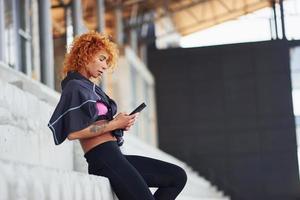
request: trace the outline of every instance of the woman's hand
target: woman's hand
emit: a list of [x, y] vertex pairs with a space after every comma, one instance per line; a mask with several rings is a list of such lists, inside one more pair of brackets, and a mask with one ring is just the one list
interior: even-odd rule
[[[137, 120], [139, 113], [136, 113], [130, 116], [134, 116], [134, 121]], [[124, 131], [128, 131], [133, 124], [132, 125], [128, 125], [130, 126], [125, 127]]]
[[119, 113], [112, 121], [114, 124], [116, 129], [122, 129], [126, 130], [126, 131], [130, 129], [130, 128], [134, 123], [137, 116], [137, 114], [129, 115], [128, 115], [125, 113]]

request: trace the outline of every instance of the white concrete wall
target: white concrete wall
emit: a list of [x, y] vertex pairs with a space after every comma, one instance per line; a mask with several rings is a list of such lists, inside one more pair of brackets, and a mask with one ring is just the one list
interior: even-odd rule
[[0, 131], [1, 135], [0, 140], [0, 158], [4, 159], [17, 161], [62, 169], [73, 170], [73, 147], [72, 143], [68, 141], [61, 145], [57, 146], [54, 145], [52, 134], [47, 126], [49, 120], [54, 108], [52, 102], [58, 100], [59, 95], [55, 93], [40, 83], [31, 79], [20, 73], [0, 65]]

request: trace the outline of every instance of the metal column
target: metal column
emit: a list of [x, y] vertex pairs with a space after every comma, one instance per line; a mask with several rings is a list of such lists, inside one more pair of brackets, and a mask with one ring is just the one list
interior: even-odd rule
[[0, 0], [0, 61], [6, 62], [5, 61], [5, 56], [4, 52], [5, 44], [5, 40], [4, 33], [5, 26], [4, 22], [5, 24], [4, 16], [5, 18], [4, 11], [4, 4], [3, 0]]
[[[105, 18], [105, 4], [104, 0], [97, 0], [96, 4], [97, 8], [97, 31], [102, 33], [105, 32], [105, 25], [106, 27]], [[107, 84], [108, 80], [107, 74], [106, 74], [102, 76], [102, 77], [99, 81], [100, 84], [98, 85], [103, 89], [101, 90], [107, 91], [108, 83]]]
[[12, 12], [13, 22], [13, 34], [12, 38], [13, 38], [15, 43], [13, 49], [14, 47], [15, 54], [15, 58], [13, 68], [18, 71], [22, 71], [21, 60], [20, 42], [20, 38], [18, 33], [19, 29], [19, 25], [20, 21], [18, 17], [19, 9], [18, 3], [20, 3], [16, 1], [18, 0], [12, 0], [12, 6], [13, 14]]
[[286, 39], [285, 28], [284, 12], [283, 1], [284, 0], [279, 0], [280, 9], [281, 19], [282, 33], [282, 39]]
[[41, 66], [41, 74], [42, 82], [44, 83], [51, 88], [54, 88], [54, 64], [53, 47], [52, 28], [51, 7], [51, 1], [49, 0], [38, 0], [39, 18], [40, 40], [40, 44]]
[[116, 7], [115, 11], [116, 21], [116, 38], [117, 42], [120, 47], [123, 46], [124, 39], [123, 26], [122, 9], [121, 4], [120, 4]]
[[274, 0], [272, 3], [273, 15], [274, 19], [275, 33], [275, 39], [278, 39], [278, 35], [277, 20], [276, 7], [276, 3]]
[[82, 24], [82, 13], [81, 0], [73, 0], [72, 3], [72, 16], [73, 32], [73, 36], [75, 36], [81, 34], [83, 32], [83, 28], [84, 28]]
[[22, 52], [22, 65], [26, 65], [22, 67], [26, 75], [32, 78], [32, 64], [33, 66], [32, 57], [32, 33], [29, 27], [31, 27], [31, 16], [29, 15], [27, 15], [26, 10], [28, 13], [31, 9], [30, 1], [28, 0], [23, 0], [24, 4], [24, 9], [26, 14], [23, 16], [25, 21], [25, 29], [22, 31], [23, 30], [19, 29], [19, 35], [21, 35], [23, 40], [24, 40], [24, 50], [22, 48], [22, 51], [26, 51], [24, 52]]
[[104, 32], [105, 30], [105, 7], [104, 0], [97, 0], [97, 31], [100, 32]]
[[132, 49], [137, 55], [138, 52], [138, 48], [137, 50], [138, 46], [138, 39], [137, 30], [133, 28], [133, 29], [130, 30], [130, 45]]
[[[134, 52], [136, 53], [138, 52], [137, 47], [138, 49], [138, 37], [137, 30], [138, 32], [138, 27], [134, 26], [131, 26], [130, 31], [130, 45]], [[131, 13], [130, 24], [132, 25], [137, 23], [137, 18], [138, 6], [135, 4], [133, 8]]]

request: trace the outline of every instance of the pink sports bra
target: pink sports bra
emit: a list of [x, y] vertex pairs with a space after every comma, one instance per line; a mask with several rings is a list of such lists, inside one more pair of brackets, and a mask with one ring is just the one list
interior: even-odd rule
[[96, 104], [98, 111], [98, 115], [106, 115], [108, 111], [108, 109], [105, 104], [101, 103], [102, 102], [97, 102]]

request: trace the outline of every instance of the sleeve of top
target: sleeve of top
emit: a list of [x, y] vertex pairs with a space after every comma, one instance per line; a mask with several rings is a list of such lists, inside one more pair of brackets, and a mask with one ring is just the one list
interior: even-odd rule
[[73, 84], [73, 87], [65, 88], [57, 105], [48, 124], [48, 126], [51, 130], [53, 134], [55, 144], [58, 145], [62, 143], [67, 137], [71, 132], [78, 131], [83, 129], [87, 127], [96, 121], [97, 117], [96, 100], [89, 91], [87, 93], [87, 89], [83, 88], [79, 85]]

